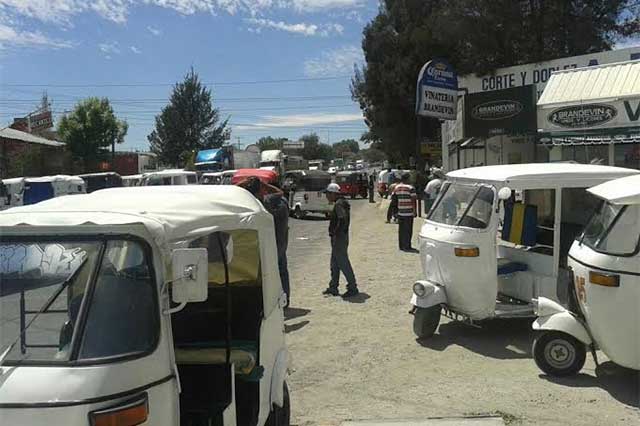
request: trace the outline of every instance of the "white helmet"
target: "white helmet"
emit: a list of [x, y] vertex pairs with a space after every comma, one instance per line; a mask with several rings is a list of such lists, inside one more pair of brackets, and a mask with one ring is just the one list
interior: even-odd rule
[[340, 193], [340, 187], [338, 184], [334, 183], [331, 183], [327, 186], [326, 191], [326, 192], [333, 193]]

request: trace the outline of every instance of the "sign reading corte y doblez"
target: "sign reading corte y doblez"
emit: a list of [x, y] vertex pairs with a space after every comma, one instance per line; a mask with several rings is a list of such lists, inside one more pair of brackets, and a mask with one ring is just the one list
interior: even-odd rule
[[417, 83], [416, 114], [424, 116], [448, 120], [455, 120], [457, 111], [458, 81], [457, 74], [451, 65], [444, 60], [438, 59], [433, 59], [425, 64], [420, 72]]
[[557, 71], [633, 60], [640, 59], [640, 46], [629, 48], [583, 55], [536, 63], [527, 64], [498, 69], [490, 75], [481, 76], [471, 75], [460, 76], [459, 86], [468, 90], [468, 93], [475, 93], [506, 89], [534, 84], [539, 98], [548, 80], [553, 72]]
[[610, 102], [597, 102], [559, 107], [540, 108], [538, 115], [538, 128], [545, 131], [562, 131], [569, 132], [573, 130], [591, 130], [633, 127], [640, 127], [640, 97], [636, 99], [617, 100]]

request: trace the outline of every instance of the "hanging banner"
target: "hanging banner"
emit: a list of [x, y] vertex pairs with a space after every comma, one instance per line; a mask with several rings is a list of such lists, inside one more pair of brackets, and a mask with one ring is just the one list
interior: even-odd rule
[[536, 133], [536, 100], [535, 89], [533, 85], [509, 89], [465, 95], [464, 120], [464, 137], [489, 137], [499, 135], [514, 135]]
[[454, 69], [447, 61], [440, 59], [433, 59], [425, 64], [421, 70], [417, 81], [416, 102], [416, 114], [418, 115], [446, 120], [455, 120], [457, 112], [458, 82], [457, 74]]

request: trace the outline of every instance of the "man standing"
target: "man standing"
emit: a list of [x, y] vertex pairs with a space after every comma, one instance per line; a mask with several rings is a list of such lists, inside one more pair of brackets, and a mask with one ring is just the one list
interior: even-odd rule
[[340, 295], [338, 289], [340, 274], [342, 271], [347, 281], [347, 290], [341, 297], [346, 298], [355, 296], [359, 294], [354, 273], [348, 255], [350, 217], [350, 206], [348, 202], [344, 197], [340, 196], [340, 186], [334, 183], [330, 183], [326, 190], [326, 196], [330, 203], [334, 203], [329, 226], [329, 233], [331, 241], [331, 261], [330, 265], [331, 275], [331, 279], [328, 287], [322, 294], [336, 296]]
[[373, 173], [369, 176], [368, 185], [369, 199], [369, 203], [375, 203], [374, 196], [374, 182], [375, 178], [374, 177], [374, 173]]
[[404, 174], [401, 178], [401, 183], [397, 184], [393, 190], [393, 194], [397, 199], [397, 215], [399, 226], [399, 250], [409, 252], [417, 252], [411, 246], [413, 226], [414, 219], [417, 215], [417, 204], [416, 206], [417, 197], [415, 188], [409, 184], [409, 174]]

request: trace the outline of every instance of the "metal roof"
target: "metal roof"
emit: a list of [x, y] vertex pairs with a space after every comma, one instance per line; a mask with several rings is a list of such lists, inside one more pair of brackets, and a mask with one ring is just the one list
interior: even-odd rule
[[542, 95], [538, 101], [538, 107], [554, 106], [569, 104], [609, 101], [640, 96], [640, 60], [589, 67], [579, 68], [554, 72], [548, 81]]
[[24, 142], [50, 146], [55, 147], [60, 147], [65, 145], [64, 143], [56, 141], [49, 140], [29, 133], [10, 128], [0, 129], [0, 137]]

